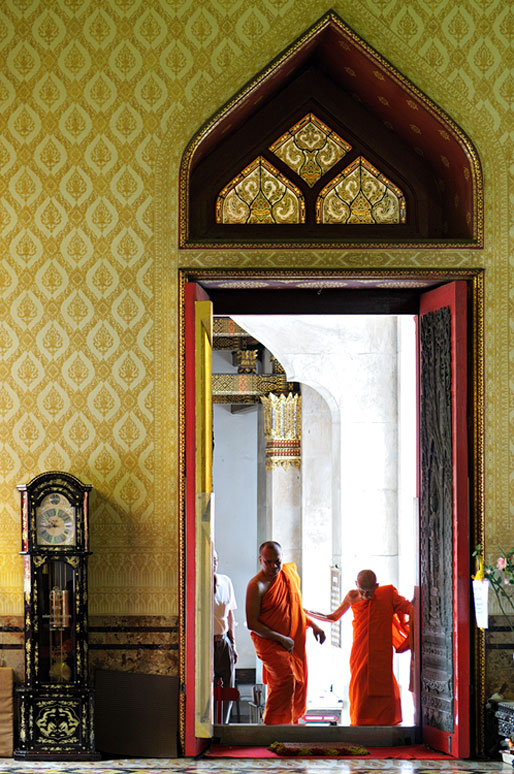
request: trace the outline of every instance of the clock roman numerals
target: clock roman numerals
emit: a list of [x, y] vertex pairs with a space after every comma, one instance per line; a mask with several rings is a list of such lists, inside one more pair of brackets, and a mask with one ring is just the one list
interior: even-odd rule
[[76, 536], [75, 533], [75, 509], [63, 495], [53, 494], [44, 498], [41, 504], [36, 510], [36, 529], [37, 543], [40, 545], [57, 546], [62, 545], [74, 545]]

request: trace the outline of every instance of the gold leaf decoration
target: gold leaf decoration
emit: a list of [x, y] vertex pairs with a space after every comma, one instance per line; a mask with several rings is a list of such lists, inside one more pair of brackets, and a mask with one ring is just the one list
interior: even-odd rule
[[292, 169], [311, 187], [342, 158], [351, 149], [351, 145], [344, 140], [335, 132], [313, 114], [308, 113], [270, 146], [269, 150], [288, 165]]
[[406, 219], [406, 207], [403, 192], [364, 158], [358, 157], [332, 181], [325, 186], [318, 196], [316, 207], [316, 218], [318, 223], [370, 224], [375, 223], [387, 224], [394, 223], [404, 223]]
[[218, 196], [216, 204], [216, 219], [218, 223], [251, 223], [255, 224], [272, 223], [305, 223], [305, 205], [303, 193], [263, 157], [258, 157], [242, 170], [240, 174], [226, 185]]

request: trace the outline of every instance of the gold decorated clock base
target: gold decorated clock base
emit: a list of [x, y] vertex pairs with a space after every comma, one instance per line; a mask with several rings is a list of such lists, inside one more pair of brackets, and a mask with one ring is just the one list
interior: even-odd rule
[[102, 757], [94, 750], [93, 704], [93, 695], [90, 689], [71, 689], [65, 690], [59, 687], [53, 687], [47, 690], [41, 688], [36, 692], [24, 688], [16, 689], [16, 709], [18, 717], [19, 743], [13, 757], [20, 760], [98, 760]]

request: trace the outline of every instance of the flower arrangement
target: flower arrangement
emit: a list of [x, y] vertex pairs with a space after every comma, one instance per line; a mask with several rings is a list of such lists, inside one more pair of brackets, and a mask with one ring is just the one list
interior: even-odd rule
[[479, 567], [475, 577], [481, 579], [487, 579], [494, 592], [501, 611], [507, 618], [509, 626], [514, 634], [514, 625], [507, 616], [514, 615], [514, 547], [508, 552], [499, 546], [500, 555], [497, 559], [495, 565], [484, 565], [481, 551], [481, 545], [477, 545], [473, 555], [479, 560]]

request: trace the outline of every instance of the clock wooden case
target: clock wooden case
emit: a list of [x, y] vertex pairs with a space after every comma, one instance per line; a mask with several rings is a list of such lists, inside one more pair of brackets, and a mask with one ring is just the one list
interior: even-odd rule
[[87, 564], [89, 552], [89, 494], [92, 488], [69, 473], [53, 471], [38, 475], [27, 484], [18, 486], [21, 496], [22, 536], [22, 552], [24, 564], [25, 634], [25, 687], [17, 689], [18, 744], [13, 757], [20, 759], [74, 760], [99, 758], [94, 749], [93, 694], [89, 686], [87, 633], [88, 625], [87, 602]]

